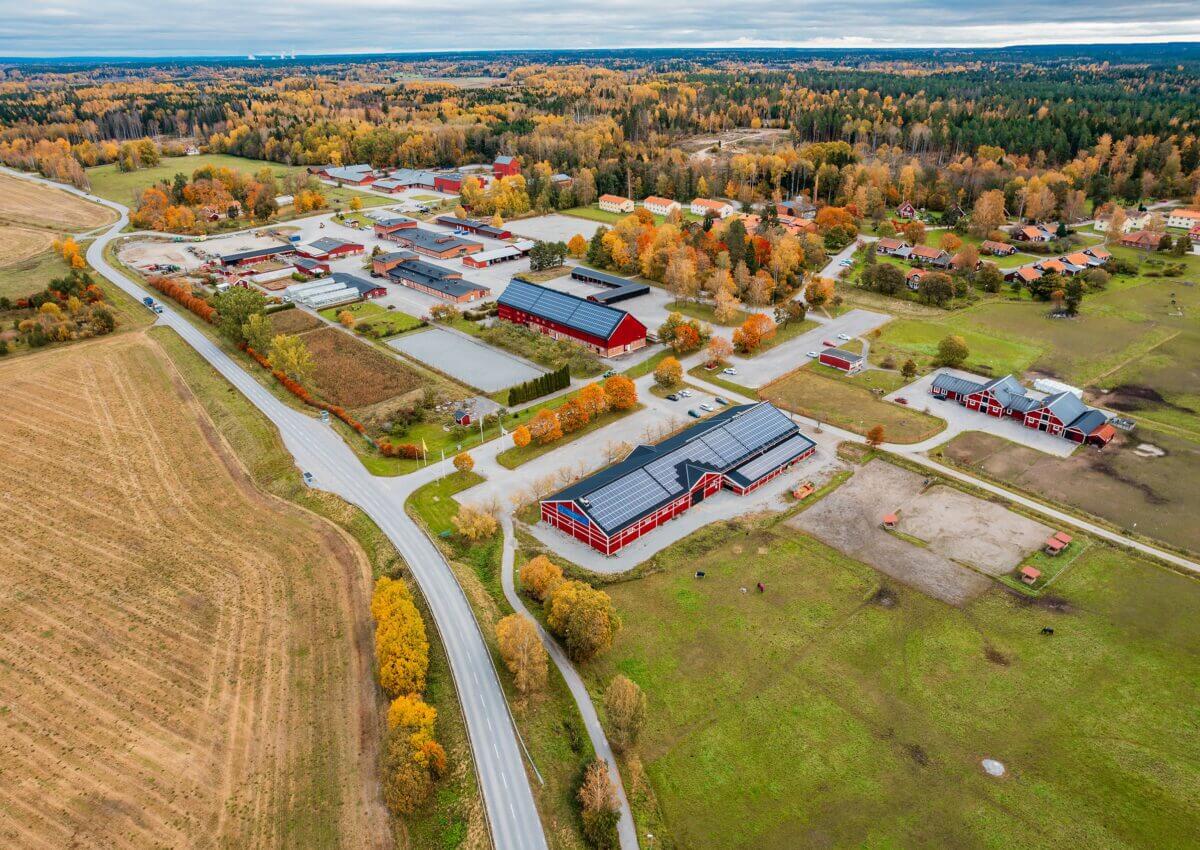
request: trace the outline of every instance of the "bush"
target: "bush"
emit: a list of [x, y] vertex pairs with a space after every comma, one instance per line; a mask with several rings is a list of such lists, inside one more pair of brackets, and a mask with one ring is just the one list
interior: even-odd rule
[[508, 390], [508, 406], [512, 407], [558, 391], [564, 389], [570, 385], [570, 371], [569, 366], [565, 365], [554, 371], [514, 386]]
[[520, 570], [520, 576], [522, 587], [535, 599], [540, 602], [544, 602], [547, 598], [564, 580], [562, 569], [554, 564], [544, 555], [538, 555], [526, 563]]

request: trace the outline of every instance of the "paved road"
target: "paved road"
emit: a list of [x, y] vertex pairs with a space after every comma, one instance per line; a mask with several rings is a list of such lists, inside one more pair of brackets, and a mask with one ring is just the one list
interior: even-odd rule
[[[300, 468], [313, 473], [318, 487], [335, 493], [365, 511], [397, 547], [424, 593], [447, 653], [458, 690], [495, 847], [507, 850], [536, 850], [547, 847], [515, 729], [488, 650], [466, 598], [441, 554], [403, 511], [404, 497], [423, 482], [408, 475], [403, 483], [371, 477], [337, 433], [317, 420], [284, 405], [167, 302], [157, 322], [172, 328], [275, 424]], [[87, 260], [103, 276], [140, 301], [147, 292], [106, 261], [102, 251], [128, 221], [125, 207], [72, 189], [79, 195], [118, 211], [121, 219], [88, 247]], [[10, 174], [63, 189], [62, 185], [5, 169]]]
[[597, 756], [607, 762], [610, 778], [614, 784], [622, 811], [618, 826], [618, 833], [622, 850], [635, 850], [638, 846], [636, 829], [615, 758], [585, 685], [572, 663], [556, 640], [548, 634], [530, 613], [516, 590], [514, 572], [515, 538], [511, 516], [505, 512], [501, 519], [505, 538], [502, 565], [502, 582], [504, 595], [515, 611], [524, 615], [532, 621], [551, 659], [560, 671], [577, 704]]
[[[1144, 543], [1051, 507], [1032, 499], [935, 461], [920, 452], [927, 444], [903, 445], [885, 443], [882, 447], [943, 475], [972, 485], [1066, 525], [1075, 527], [1095, 536], [1153, 557], [1189, 572], [1200, 574], [1200, 564], [1170, 552]], [[819, 444], [823, 442], [831, 443], [844, 440], [865, 444], [865, 437], [836, 427], [794, 414], [793, 419], [821, 428], [821, 434], [809, 433]], [[690, 376], [689, 383], [740, 401], [740, 395]]]

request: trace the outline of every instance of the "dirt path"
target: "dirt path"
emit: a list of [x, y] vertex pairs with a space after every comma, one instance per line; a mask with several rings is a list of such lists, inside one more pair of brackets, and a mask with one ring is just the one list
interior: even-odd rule
[[370, 570], [356, 545], [325, 521], [259, 492], [144, 334], [131, 334], [48, 352], [0, 366], [0, 476], [7, 482], [0, 496], [0, 777], [0, 845], [30, 847], [390, 846], [377, 778], [379, 730], [365, 601]]

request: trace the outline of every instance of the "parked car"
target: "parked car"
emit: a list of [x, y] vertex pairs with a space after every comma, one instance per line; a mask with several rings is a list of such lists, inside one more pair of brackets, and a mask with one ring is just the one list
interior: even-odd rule
[[839, 264], [840, 266], [847, 267], [852, 265], [852, 260], [848, 258], [840, 261]]
[[739, 374], [737, 369], [734, 367], [729, 367], [722, 370], [723, 374], [732, 376], [736, 376]]
[[816, 359], [819, 355], [816, 351], [810, 351], [808, 352], [807, 353], [807, 357]]
[[665, 398], [669, 400], [674, 402], [680, 400], [680, 396], [676, 393], [670, 393]]
[[903, 405], [908, 405], [908, 400], [903, 397], [899, 397], [895, 399], [896, 403]]
[[836, 343], [832, 341], [828, 340], [823, 340], [822, 344], [827, 347], [836, 347]]
[[617, 374], [616, 370], [610, 369], [603, 373], [602, 378], [607, 378], [615, 376]]
[[842, 341], [848, 341], [851, 339], [849, 335], [843, 333], [838, 335], [838, 339]]
[[714, 397], [714, 402], [722, 406], [726, 406], [729, 405], [729, 401], [723, 397], [719, 396]]
[[714, 410], [712, 406], [706, 403], [702, 403], [699, 406], [703, 411], [710, 412]]
[[688, 415], [693, 418], [701, 418], [701, 414], [699, 410], [693, 408], [688, 410]]
[[685, 398], [693, 395], [692, 391], [688, 389], [682, 389], [678, 391], [678, 395]]
[[314, 477], [311, 472], [305, 471], [302, 476], [305, 485], [311, 487], [314, 485]]

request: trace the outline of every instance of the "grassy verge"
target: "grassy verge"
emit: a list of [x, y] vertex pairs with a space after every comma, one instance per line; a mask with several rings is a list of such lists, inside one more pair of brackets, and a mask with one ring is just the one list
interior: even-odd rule
[[[369, 558], [374, 576], [405, 573], [405, 564], [390, 541], [366, 514], [332, 494], [305, 487], [273, 424], [169, 328], [154, 328], [149, 331], [173, 362], [215, 426], [250, 473], [257, 486], [267, 492], [296, 503], [332, 521], [354, 537]], [[414, 581], [414, 593], [427, 624], [430, 647], [427, 699], [438, 711], [437, 735], [451, 757], [450, 775], [439, 788], [434, 800], [427, 808], [403, 821], [413, 847], [458, 848], [471, 836], [476, 846], [487, 841], [483, 810], [460, 709], [445, 653], [426, 603]]]
[[[531, 774], [531, 783], [550, 846], [556, 850], [584, 847], [575, 793], [584, 766], [595, 754], [576, 706], [558, 669], [550, 663], [546, 692], [523, 698], [516, 690], [499, 654], [495, 634], [495, 622], [513, 612], [501, 588], [502, 537], [499, 533], [489, 540], [473, 543], [455, 535], [434, 538], [451, 563], [473, 609], [491, 653], [519, 729], [544, 785]], [[407, 512], [432, 532], [443, 526], [458, 508], [453, 496], [477, 482], [479, 475], [457, 473], [417, 489], [405, 505]], [[518, 552], [517, 567], [523, 562]]]
[[[785, 526], [730, 524], [706, 528], [659, 554], [660, 571], [608, 588], [626, 623], [610, 653], [583, 671], [595, 693], [618, 671], [640, 683], [651, 705], [639, 752], [655, 802], [632, 794], [639, 834], [653, 832], [662, 847], [794, 848], [798, 836], [819, 835], [832, 846], [1039, 846], [1083, 841], [1094, 847], [1183, 845], [1200, 826], [1193, 743], [1163, 732], [1186, 719], [1196, 698], [1200, 663], [1191, 649], [1200, 638], [1200, 584], [1104, 545], [1091, 545], [1052, 586], [1054, 599], [1032, 600], [996, 588], [959, 610], [882, 579], [873, 569]], [[1010, 775], [997, 781], [980, 770], [984, 756], [1004, 761]], [[760, 579], [766, 594], [738, 592]], [[1056, 627], [1053, 639], [1038, 634], [1045, 624]]]
[[935, 435], [946, 427], [944, 421], [911, 408], [882, 401], [868, 389], [819, 374], [815, 368], [806, 367], [797, 370], [761, 389], [761, 396], [782, 408], [863, 435], [876, 425], [884, 426], [886, 441], [903, 444], [920, 442]]
[[[628, 410], [623, 411], [609, 410], [594, 418], [584, 427], [563, 437], [556, 441], [545, 445], [539, 445], [535, 441], [524, 447], [514, 446], [499, 453], [495, 460], [507, 469], [514, 469], [534, 459], [571, 443], [578, 439], [643, 409], [644, 405], [638, 403]], [[565, 402], [569, 396], [552, 400], [555, 407]]]

